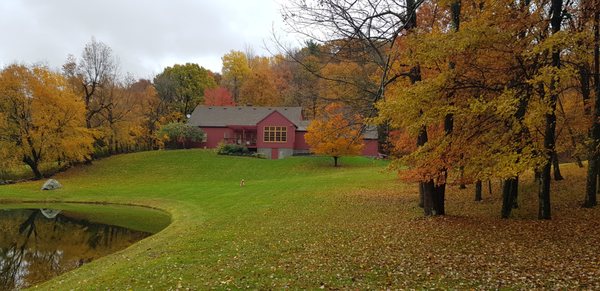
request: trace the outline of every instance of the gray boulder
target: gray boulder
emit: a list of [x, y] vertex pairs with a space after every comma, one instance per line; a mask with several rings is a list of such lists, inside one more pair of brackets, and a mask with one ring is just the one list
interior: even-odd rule
[[62, 188], [62, 186], [57, 180], [53, 179], [48, 179], [44, 184], [41, 189], [42, 190], [54, 190], [60, 188]]

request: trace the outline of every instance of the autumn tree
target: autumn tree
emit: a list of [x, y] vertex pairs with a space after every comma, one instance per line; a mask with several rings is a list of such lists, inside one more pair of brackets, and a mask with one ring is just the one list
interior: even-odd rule
[[245, 80], [250, 73], [250, 68], [247, 57], [244, 53], [240, 51], [235, 51], [233, 50], [223, 56], [222, 59], [223, 66], [222, 69], [222, 84], [232, 93], [234, 102], [239, 104], [241, 92], [240, 91]]
[[208, 88], [214, 88], [218, 86], [208, 70], [196, 64], [190, 63], [183, 65], [176, 64], [172, 67], [167, 67], [159, 74], [154, 79], [154, 84], [159, 97], [164, 100], [170, 110], [180, 114], [180, 120], [192, 112], [197, 105], [204, 103], [204, 90]]
[[89, 158], [93, 150], [94, 132], [86, 127], [86, 117], [85, 104], [72, 90], [63, 76], [44, 67], [36, 66], [11, 65], [0, 72], [0, 149], [11, 149], [10, 152], [0, 151], [2, 160], [11, 160], [20, 161], [29, 166], [37, 179], [41, 178], [43, 174], [40, 168], [41, 163], [56, 163], [67, 164]]
[[87, 128], [94, 128], [99, 125], [93, 121], [101, 111], [105, 109], [106, 103], [99, 92], [113, 80], [117, 73], [118, 64], [110, 46], [93, 38], [90, 42], [85, 45], [80, 60], [70, 54], [63, 68], [63, 72], [66, 76], [77, 94], [81, 94], [86, 110], [85, 120]]
[[243, 83], [240, 88], [238, 99], [240, 104], [259, 106], [279, 106], [282, 102], [281, 93], [277, 90], [276, 81], [276, 77], [271, 67], [271, 59], [267, 57], [254, 57], [249, 60], [250, 67], [250, 71], [246, 76]]
[[226, 88], [222, 87], [218, 87], [216, 88], [209, 88], [205, 89], [204, 94], [204, 105], [211, 106], [235, 106], [235, 103], [231, 94]]
[[343, 156], [356, 155], [360, 154], [363, 147], [363, 141], [361, 131], [360, 117], [349, 113], [340, 103], [332, 103], [325, 108], [324, 112], [310, 123], [305, 134], [305, 139], [311, 150], [315, 154], [331, 156], [334, 160], [334, 166], [338, 167], [338, 159]]
[[[419, 146], [416, 150], [400, 159], [399, 165], [410, 166], [410, 170], [401, 172], [405, 179], [427, 183], [431, 191], [430, 180], [443, 193], [443, 185], [450, 183], [471, 183], [494, 177], [516, 181], [519, 174], [528, 169], [537, 168], [541, 159], [540, 152], [541, 145], [529, 135], [539, 123], [539, 112], [544, 112], [539, 99], [535, 103], [531, 102], [534, 79], [539, 73], [539, 60], [543, 60], [543, 55], [533, 50], [533, 44], [541, 41], [533, 31], [538, 31], [541, 14], [536, 10], [533, 17], [526, 17], [532, 8], [515, 9], [511, 0], [481, 4], [467, 2], [461, 4], [461, 14], [454, 6], [456, 2], [442, 3], [429, 11], [439, 11], [438, 19], [432, 18], [433, 29], [418, 29], [403, 40], [407, 48], [402, 51], [412, 68], [418, 68], [420, 77], [405, 83], [400, 82], [389, 88], [388, 100], [381, 103], [380, 116], [389, 120], [393, 128], [398, 128], [417, 138]], [[516, 196], [508, 196], [508, 204], [511, 210]], [[439, 209], [435, 210], [436, 214], [443, 213], [443, 200], [440, 198]], [[510, 187], [508, 193], [517, 193], [517, 187]], [[460, 14], [460, 23], [455, 22]]]
[[129, 85], [127, 89], [128, 95], [132, 98], [135, 105], [132, 109], [134, 117], [138, 123], [136, 132], [139, 134], [135, 136], [135, 143], [143, 146], [139, 149], [158, 149], [159, 143], [156, 133], [162, 124], [172, 121], [169, 114], [168, 109], [164, 100], [159, 98], [155, 88], [151, 81], [146, 79], [141, 79]]
[[[359, 1], [337, 0], [327, 0], [325, 1], [291, 1], [286, 3], [283, 8], [284, 19], [292, 31], [308, 38], [321, 45], [328, 46], [323, 51], [322, 59], [327, 61], [322, 64], [346, 62], [355, 63], [361, 71], [354, 71], [355, 75], [369, 76], [354, 80], [332, 76], [328, 76], [322, 73], [319, 67], [310, 71], [318, 78], [340, 83], [344, 86], [354, 87], [361, 91], [360, 95], [369, 107], [363, 109], [364, 116], [369, 118], [377, 116], [377, 108], [373, 105], [378, 101], [386, 98], [386, 88], [408, 73], [399, 65], [398, 46], [398, 38], [405, 31], [408, 18], [406, 11], [406, 4], [393, 0], [375, 0]], [[380, 145], [384, 151], [389, 129], [384, 122], [379, 128]], [[311, 68], [308, 64], [304, 63], [299, 59], [295, 59], [306, 68]], [[289, 52], [282, 44], [283, 49]], [[417, 1], [415, 8], [419, 5]]]
[[304, 108], [307, 119], [312, 119], [316, 117], [319, 110], [324, 106], [325, 102], [320, 95], [320, 79], [312, 72], [316, 72], [321, 65], [321, 61], [319, 57], [320, 46], [312, 41], [307, 41], [302, 49], [293, 50], [288, 52], [292, 56], [286, 56], [286, 62], [289, 66], [291, 74], [288, 84], [288, 91], [284, 103], [289, 106], [300, 106]]

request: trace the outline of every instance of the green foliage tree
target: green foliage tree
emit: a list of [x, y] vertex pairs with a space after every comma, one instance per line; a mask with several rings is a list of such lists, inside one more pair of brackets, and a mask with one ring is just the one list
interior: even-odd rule
[[211, 72], [197, 64], [187, 63], [184, 65], [177, 64], [172, 67], [165, 68], [162, 73], [158, 74], [154, 79], [154, 84], [159, 97], [166, 103], [171, 112], [179, 113], [179, 120], [183, 120], [184, 117], [191, 113], [198, 104], [204, 104], [204, 90], [217, 87], [217, 85]]
[[162, 126], [158, 132], [159, 138], [163, 141], [166, 148], [188, 148], [190, 142], [197, 142], [202, 140], [204, 136], [204, 132], [200, 128], [193, 126], [180, 122], [171, 122]]

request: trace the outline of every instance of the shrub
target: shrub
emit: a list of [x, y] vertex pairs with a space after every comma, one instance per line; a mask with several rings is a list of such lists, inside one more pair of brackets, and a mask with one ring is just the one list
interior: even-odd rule
[[243, 156], [247, 156], [252, 155], [250, 151], [249, 151], [247, 147], [235, 144], [230, 144], [220, 143], [217, 149], [217, 153], [221, 155], [228, 155]]

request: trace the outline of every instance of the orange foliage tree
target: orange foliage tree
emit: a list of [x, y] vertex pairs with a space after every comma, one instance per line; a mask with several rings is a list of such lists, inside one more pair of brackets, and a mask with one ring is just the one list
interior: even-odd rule
[[334, 166], [338, 167], [338, 160], [341, 156], [358, 155], [363, 147], [360, 120], [359, 116], [346, 117], [344, 109], [339, 103], [332, 103], [326, 107], [323, 113], [309, 124], [305, 138], [313, 153], [323, 155], [327, 155], [333, 157], [334, 161]]

